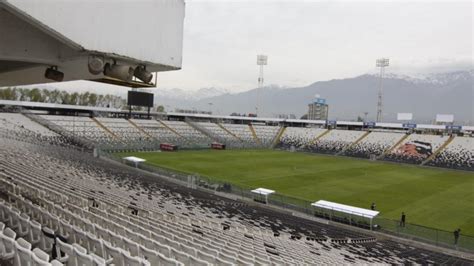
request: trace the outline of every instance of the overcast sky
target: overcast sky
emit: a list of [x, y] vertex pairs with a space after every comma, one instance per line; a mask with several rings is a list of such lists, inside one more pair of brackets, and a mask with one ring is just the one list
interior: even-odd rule
[[[272, 1], [268, 0], [236, 1], [218, 0], [214, 1], [186, 0], [186, 13], [184, 31], [183, 63], [182, 70], [158, 73], [158, 89], [180, 88], [186, 90], [215, 87], [233, 92], [249, 90], [257, 86], [258, 68], [256, 61], [256, 54], [268, 55], [268, 64], [265, 68], [265, 85], [273, 84], [285, 87], [305, 86], [317, 81], [352, 77], [376, 71], [375, 60], [381, 57], [390, 57], [390, 65], [386, 73], [409, 74], [422, 74], [455, 70], [473, 69], [473, 18], [474, 6], [471, 1], [447, 1], [443, 2], [423, 1], [374, 1], [370, 2], [354, 1]], [[99, 90], [103, 93], [125, 93], [124, 88], [110, 85], [83, 81], [55, 83], [54, 86], [60, 89]]]
[[473, 5], [471, 1], [459, 2], [450, 1], [433, 3], [427, 1], [411, 3], [405, 1], [391, 2], [359, 2], [273, 1], [204, 1], [188, 0], [186, 6], [183, 64], [183, 70], [159, 74], [159, 88], [178, 88], [194, 90], [204, 87], [217, 87], [237, 91], [247, 90], [256, 87], [258, 72], [256, 64], [256, 54], [261, 53], [268, 55], [269, 59], [265, 71], [265, 84], [275, 84], [283, 86], [304, 86], [316, 81], [348, 77], [375, 71], [375, 59], [381, 57], [389, 57], [391, 65], [387, 71], [401, 73], [433, 72], [447, 70], [472, 68], [473, 56], [473, 34], [472, 21]]

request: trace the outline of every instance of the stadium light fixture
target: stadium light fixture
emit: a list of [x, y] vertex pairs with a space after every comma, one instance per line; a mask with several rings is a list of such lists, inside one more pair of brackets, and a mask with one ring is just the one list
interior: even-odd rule
[[383, 107], [383, 78], [385, 70], [385, 67], [389, 66], [389, 59], [387, 58], [381, 58], [376, 60], [376, 67], [379, 67], [380, 69], [379, 89], [378, 93], [377, 112], [376, 122], [380, 122], [382, 121]]
[[376, 66], [379, 67], [385, 67], [389, 66], [389, 59], [387, 58], [379, 58], [381, 59], [377, 59], [376, 62]]
[[268, 57], [267, 55], [263, 55], [259, 54], [261, 55], [257, 55], [257, 64], [259, 67], [258, 87], [257, 91], [257, 95], [256, 109], [256, 113], [257, 117], [259, 113], [260, 101], [260, 91], [263, 86], [264, 81], [263, 68], [264, 65], [267, 65], [268, 61]]
[[146, 70], [146, 66], [137, 66], [134, 71], [134, 76], [140, 80], [146, 83], [150, 83], [153, 77], [153, 74], [150, 72]]
[[64, 77], [64, 73], [62, 72], [57, 70], [57, 66], [51, 66], [51, 67], [46, 69], [44, 76], [45, 78], [53, 80], [59, 82], [63, 81]]
[[104, 75], [114, 78], [121, 79], [119, 80], [131, 81], [134, 75], [134, 73], [135, 69], [133, 67], [126, 65], [119, 65], [114, 63], [114, 64], [107, 63], [104, 68]]
[[103, 72], [104, 70], [105, 63], [102, 57], [92, 56], [89, 58], [88, 65], [88, 69], [91, 74], [96, 75], [97, 75]]

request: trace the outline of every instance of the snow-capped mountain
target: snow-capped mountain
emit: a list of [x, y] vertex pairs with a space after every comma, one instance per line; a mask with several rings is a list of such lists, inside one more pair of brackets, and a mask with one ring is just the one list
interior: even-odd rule
[[188, 100], [192, 101], [193, 100], [200, 100], [206, 98], [214, 97], [229, 93], [229, 91], [225, 89], [210, 87], [212, 88], [202, 88], [196, 91], [183, 90], [178, 88], [168, 89], [155, 89], [154, 91], [155, 97], [162, 98], [173, 99]]
[[[379, 77], [375, 72], [355, 77], [316, 82], [304, 87], [288, 88], [275, 85], [270, 85], [260, 89], [251, 89], [245, 92], [233, 93], [223, 88], [203, 88], [196, 91], [175, 88], [171, 89], [154, 88], [149, 90], [155, 94], [155, 104], [164, 106], [166, 110], [187, 109], [207, 110], [218, 114], [243, 113], [254, 112], [258, 98], [265, 116], [273, 117], [277, 114], [293, 114], [300, 116], [307, 112], [308, 104], [313, 100], [315, 93], [326, 99], [330, 107], [329, 115], [330, 119], [355, 119], [368, 111], [368, 119], [374, 119], [376, 106]], [[406, 74], [387, 72], [383, 81], [384, 95], [384, 121], [395, 121], [397, 112], [410, 112], [414, 114], [416, 122], [429, 122], [438, 114], [454, 114], [457, 122], [461, 124], [474, 124], [474, 93], [473, 86], [474, 70], [469, 70], [427, 74]], [[81, 81], [72, 83], [61, 83], [32, 86], [50, 89], [62, 89], [69, 88], [68, 91], [91, 91], [104, 94], [109, 93], [126, 97], [127, 88]]]
[[[474, 70], [473, 69], [466, 71], [459, 71], [443, 73], [416, 74], [406, 74], [388, 73], [383, 77], [388, 78], [406, 80], [406, 81], [417, 84], [431, 84], [441, 86], [454, 83], [455, 82], [472, 81], [474, 77]], [[373, 74], [374, 77], [379, 75]]]
[[[377, 74], [367, 74], [355, 77], [316, 82], [304, 87], [280, 89], [264, 88], [257, 93], [257, 89], [235, 94], [228, 94], [186, 103], [187, 105], [200, 109], [207, 110], [209, 101], [213, 103], [212, 111], [222, 114], [229, 114], [233, 112], [242, 113], [248, 113], [255, 110], [257, 95], [260, 99], [261, 109], [265, 113], [262, 115], [272, 117], [278, 114], [294, 114], [300, 116], [307, 112], [309, 103], [314, 99], [314, 95], [318, 94], [325, 98], [330, 107], [329, 119], [354, 120], [359, 116], [363, 117], [365, 112], [368, 112], [368, 119], [375, 119], [379, 78]], [[413, 112], [416, 122], [430, 123], [437, 114], [453, 114], [457, 123], [464, 124], [472, 124], [474, 120], [474, 111], [473, 70], [412, 76], [387, 74], [383, 80], [384, 96], [384, 121], [396, 121], [396, 113], [401, 112]]]

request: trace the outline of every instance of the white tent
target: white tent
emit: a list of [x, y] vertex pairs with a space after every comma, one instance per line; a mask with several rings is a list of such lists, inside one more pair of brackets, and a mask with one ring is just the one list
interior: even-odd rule
[[251, 190], [251, 192], [264, 197], [265, 201], [264, 203], [268, 203], [268, 197], [271, 193], [272, 194], [276, 192], [273, 190], [268, 189], [264, 188], [256, 188], [258, 189]]
[[126, 161], [134, 163], [135, 167], [138, 167], [138, 164], [142, 162], [144, 162], [147, 160], [133, 156], [131, 156], [122, 158], [125, 162]]
[[351, 215], [367, 218], [370, 220], [370, 227], [372, 230], [372, 222], [373, 218], [377, 216], [379, 213], [379, 211], [377, 211], [356, 207], [337, 203], [323, 200], [318, 201], [311, 204], [314, 207], [319, 208], [345, 213]]

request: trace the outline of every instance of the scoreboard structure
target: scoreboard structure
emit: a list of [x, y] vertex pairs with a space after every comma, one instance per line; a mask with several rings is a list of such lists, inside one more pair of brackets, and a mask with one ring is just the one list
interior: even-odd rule
[[154, 97], [153, 93], [142, 92], [138, 91], [128, 91], [127, 104], [129, 107], [129, 117], [132, 117], [132, 106], [136, 106], [145, 107], [147, 108], [148, 118], [150, 117], [150, 110], [153, 106], [154, 104]]

